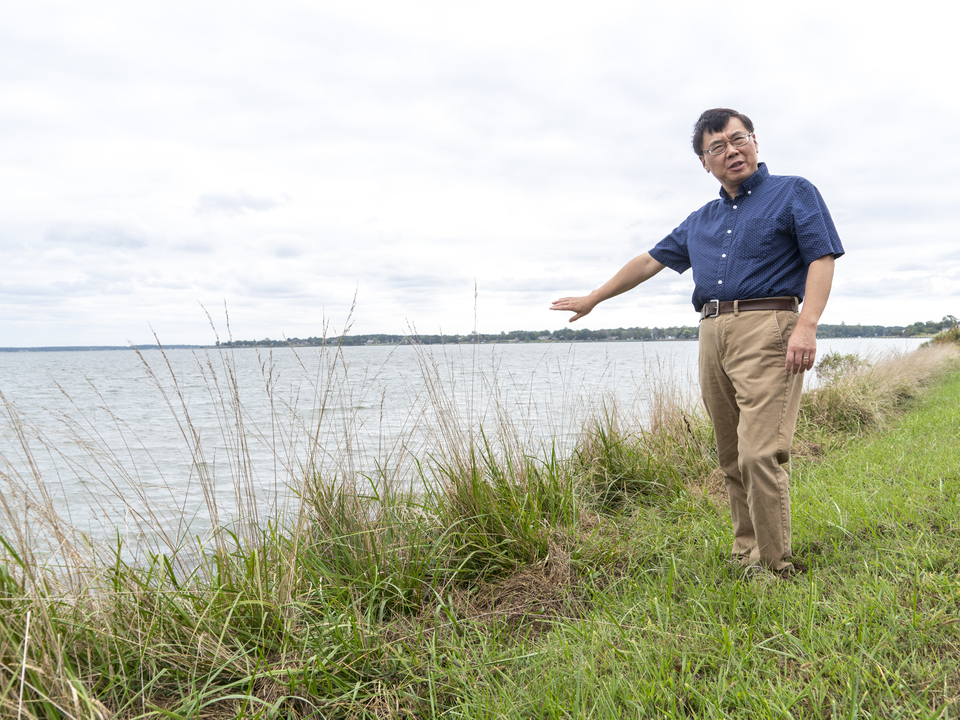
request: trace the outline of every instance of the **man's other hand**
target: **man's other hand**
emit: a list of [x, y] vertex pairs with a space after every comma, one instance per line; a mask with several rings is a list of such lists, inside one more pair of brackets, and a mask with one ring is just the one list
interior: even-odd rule
[[795, 374], [813, 369], [816, 357], [816, 324], [811, 328], [805, 323], [799, 321], [789, 340], [786, 355], [785, 368], [786, 374]]

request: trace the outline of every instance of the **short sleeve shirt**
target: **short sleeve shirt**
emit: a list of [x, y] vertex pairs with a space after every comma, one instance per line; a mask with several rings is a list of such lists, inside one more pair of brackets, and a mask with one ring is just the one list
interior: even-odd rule
[[720, 197], [694, 212], [649, 252], [654, 259], [680, 273], [692, 267], [695, 286], [692, 301], [698, 312], [705, 303], [714, 299], [725, 301], [796, 295], [802, 302], [809, 264], [825, 255], [842, 256], [844, 251], [828, 209], [815, 186], [802, 177], [770, 175], [764, 162], [755, 173], [741, 184], [737, 197], [732, 199], [721, 187]]

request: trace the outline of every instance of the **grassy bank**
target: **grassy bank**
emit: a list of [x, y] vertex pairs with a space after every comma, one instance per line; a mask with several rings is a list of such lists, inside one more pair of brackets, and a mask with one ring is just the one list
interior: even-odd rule
[[[697, 406], [667, 387], [645, 428], [613, 405], [595, 414], [573, 452], [565, 456], [524, 447], [506, 425], [466, 434], [450, 417], [443, 450], [415, 465], [414, 478], [370, 477], [363, 495], [344, 475], [307, 474], [299, 518], [260, 522], [255, 531], [223, 531], [203, 547], [182, 537], [175, 549], [134, 564], [121, 551], [85, 550], [82, 541], [50, 517], [45, 532], [63, 535], [57, 568], [49, 566], [31, 543], [31, 526], [14, 525], [0, 552], [0, 717], [84, 717], [490, 717], [954, 717], [960, 713], [960, 381], [956, 347], [944, 344], [880, 361], [840, 360], [828, 383], [805, 394], [792, 476], [796, 562], [806, 570], [795, 581], [771, 584], [747, 580], [724, 561], [732, 538], [712, 450], [712, 432]], [[0, 495], [9, 519], [17, 519], [14, 487]]]

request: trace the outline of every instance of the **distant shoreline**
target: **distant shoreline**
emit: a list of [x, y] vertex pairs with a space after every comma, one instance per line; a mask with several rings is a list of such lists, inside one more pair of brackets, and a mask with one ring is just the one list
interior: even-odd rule
[[[295, 348], [328, 347], [337, 346], [336, 342], [332, 340], [324, 345], [318, 344], [294, 344], [290, 343], [260, 344], [252, 342], [248, 344], [196, 345], [177, 344], [173, 345], [125, 346], [71, 346], [15, 347], [0, 347], [0, 353], [82, 352], [89, 351], [120, 351], [127, 350], [148, 351], [180, 349], [205, 350], [223, 350], [279, 348], [288, 347]], [[599, 339], [513, 340], [484, 339], [479, 341], [451, 339], [442, 343], [422, 343], [398, 341], [392, 342], [348, 343], [342, 347], [382, 347], [426, 344], [461, 345], [472, 344], [497, 345], [572, 343], [590, 343], [613, 342], [629, 343], [664, 342], [690, 342], [697, 341], [697, 337], [640, 339], [611, 337]], [[909, 336], [889, 335], [821, 336], [817, 339], [886, 339], [893, 340], [915, 338], [929, 338], [933, 335], [919, 335]]]
[[[51, 346], [29, 347], [0, 347], [0, 352], [14, 353], [19, 352], [59, 352], [92, 351], [131, 350], [160, 350], [161, 346], [155, 344], [140, 346], [129, 345], [117, 346]], [[173, 345], [163, 345], [162, 349], [194, 349], [215, 348], [215, 345], [193, 345], [175, 344]]]
[[[275, 341], [269, 344], [262, 344], [251, 341], [240, 344], [202, 345], [174, 345], [124, 346], [71, 346], [15, 347], [0, 347], [0, 353], [67, 352], [130, 350], [160, 350], [183, 349], [234, 350], [241, 349], [290, 347], [294, 348], [329, 347], [337, 345], [336, 339], [331, 339], [325, 344], [300, 344]], [[478, 344], [534, 344], [604, 342], [661, 342], [696, 341], [696, 338], [625, 339], [615, 338], [583, 340], [578, 339], [566, 340], [513, 340], [483, 339], [478, 342], [473, 340], [460, 340], [452, 337], [442, 344], [449, 345]], [[442, 343], [422, 343], [402, 341], [385, 342], [355, 343], [344, 344], [343, 347], [373, 347], [430, 344]]]
[[[694, 340], [698, 338], [698, 326], [640, 327], [591, 330], [587, 328], [532, 331], [518, 330], [496, 333], [442, 334], [428, 334], [408, 335], [376, 333], [327, 337], [287, 338], [280, 340], [238, 340], [208, 345], [178, 344], [62, 346], [0, 347], [0, 352], [62, 352], [116, 350], [203, 349], [233, 349], [247, 347], [272, 348], [278, 347], [377, 346], [452, 344], [517, 344], [522, 343], [639, 341]], [[820, 324], [817, 331], [817, 339], [857, 338], [862, 339], [885, 338], [932, 337], [948, 327], [957, 319], [947, 315], [942, 321], [918, 322], [908, 326], [850, 325], [842, 322], [838, 325]]]

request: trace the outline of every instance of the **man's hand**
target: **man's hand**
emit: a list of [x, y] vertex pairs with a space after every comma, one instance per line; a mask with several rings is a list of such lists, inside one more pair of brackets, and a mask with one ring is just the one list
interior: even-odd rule
[[571, 311], [575, 313], [567, 322], [573, 322], [590, 313], [597, 303], [592, 300], [591, 296], [584, 296], [580, 297], [566, 297], [552, 302], [550, 310]]
[[791, 335], [789, 340], [786, 355], [785, 368], [786, 374], [796, 374], [813, 368], [816, 357], [816, 325], [811, 327], [798, 321], [798, 324]]
[[576, 297], [567, 297], [554, 301], [551, 306], [551, 310], [571, 311], [575, 313], [568, 321], [573, 322], [590, 313], [595, 306], [605, 300], [618, 295], [635, 287], [661, 271], [665, 266], [657, 261], [647, 252], [632, 259], [618, 271], [616, 275], [603, 285], [586, 296]]
[[789, 340], [786, 354], [785, 367], [786, 374], [796, 374], [813, 368], [816, 357], [816, 333], [819, 320], [826, 305], [830, 292], [834, 270], [835, 260], [832, 255], [826, 255], [810, 263], [805, 288], [805, 297], [797, 325]]

